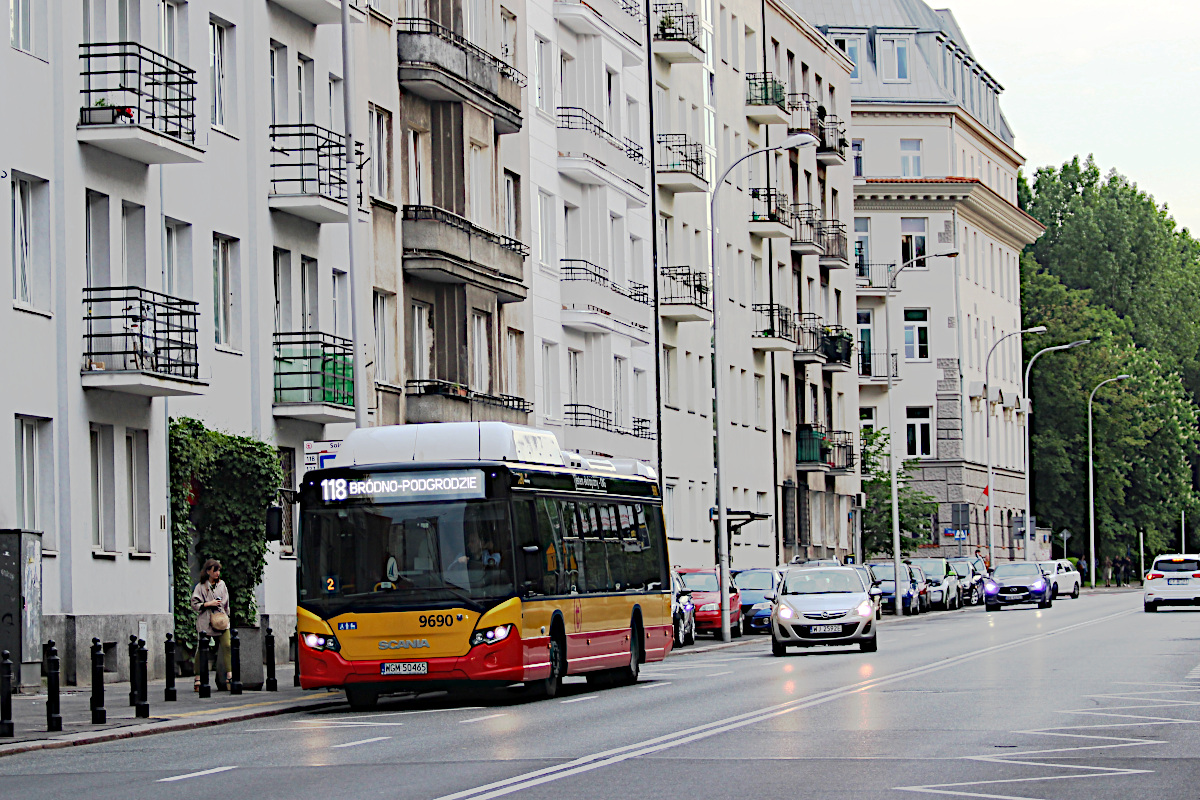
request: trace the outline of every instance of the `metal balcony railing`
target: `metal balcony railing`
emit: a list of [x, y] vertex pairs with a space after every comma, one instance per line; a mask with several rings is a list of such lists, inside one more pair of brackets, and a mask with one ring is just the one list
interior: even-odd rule
[[836, 220], [821, 220], [819, 224], [820, 228], [820, 240], [823, 251], [822, 258], [833, 258], [848, 262], [849, 257], [848, 250], [848, 239], [845, 224]]
[[660, 172], [687, 172], [702, 180], [707, 181], [707, 163], [701, 142], [692, 141], [684, 134], [657, 134], [656, 139], [656, 170]]
[[781, 223], [787, 225], [791, 225], [790, 205], [786, 195], [780, 190], [759, 187], [750, 189], [751, 204], [751, 211], [750, 222], [768, 221]]
[[824, 327], [821, 349], [827, 363], [831, 364], [836, 363], [851, 365], [854, 347], [852, 333], [845, 326], [835, 325]]
[[854, 266], [859, 287], [886, 289], [891, 278], [893, 265], [889, 263], [870, 263], [859, 259]]
[[490, 242], [524, 257], [529, 256], [529, 246], [510, 236], [498, 234], [478, 226], [461, 216], [435, 206], [405, 205], [402, 211], [402, 220], [407, 221], [436, 221], [450, 226]]
[[629, 426], [623, 426], [614, 422], [614, 415], [611, 411], [587, 404], [571, 403], [564, 406], [566, 421], [570, 426], [593, 428], [638, 438], [649, 439], [655, 438], [651, 420], [645, 418], [633, 417]]
[[755, 337], [772, 338], [782, 338], [794, 342], [796, 338], [796, 330], [794, 314], [785, 306], [777, 304], [753, 304], [752, 309], [756, 316]]
[[301, 332], [278, 332], [274, 334], [274, 400], [275, 404], [322, 403], [352, 407], [354, 402], [353, 347], [349, 339], [324, 333], [305, 331]]
[[510, 64], [485, 50], [454, 31], [430, 19], [417, 17], [403, 17], [396, 20], [399, 34], [424, 34], [436, 36], [451, 44], [497, 72], [504, 78], [512, 81], [523, 88], [527, 85], [527, 77]]
[[819, 138], [819, 128], [817, 122], [817, 102], [806, 93], [800, 92], [795, 92], [787, 94], [787, 107], [792, 116], [789, 125], [789, 132], [808, 132]]
[[797, 203], [792, 205], [791, 214], [793, 222], [793, 228], [792, 241], [799, 243], [811, 244], [818, 247], [822, 242], [819, 234], [820, 222], [819, 218], [820, 212], [816, 207], [809, 203]]
[[776, 105], [782, 110], [787, 111], [787, 94], [785, 85], [774, 76], [771, 72], [747, 73], [747, 88], [746, 105]]
[[820, 464], [827, 463], [827, 433], [825, 427], [818, 423], [802, 423], [798, 426], [797, 435], [797, 464]]
[[889, 358], [887, 353], [882, 352], [860, 351], [858, 357], [858, 374], [862, 377], [887, 379], [887, 372], [889, 363], [893, 379], [898, 377], [898, 356], [896, 352], [891, 353]]
[[854, 444], [854, 433], [846, 431], [831, 431], [827, 436], [826, 440], [828, 447], [826, 462], [832, 471], [848, 472], [855, 468], [857, 461], [857, 456]]
[[690, 266], [660, 268], [660, 274], [663, 280], [660, 292], [660, 305], [688, 304], [700, 306], [709, 309], [710, 289], [707, 273], [695, 271]]
[[825, 324], [823, 318], [811, 312], [802, 312], [795, 315], [795, 321], [797, 352], [813, 354], [823, 354], [822, 345]]
[[84, 288], [83, 295], [85, 310], [84, 371], [137, 371], [190, 380], [198, 379], [197, 335], [198, 303], [141, 288], [127, 287]]
[[434, 395], [461, 398], [496, 406], [523, 413], [531, 413], [533, 409], [532, 403], [521, 397], [501, 394], [491, 394], [472, 390], [462, 384], [436, 379], [423, 379], [419, 380], [408, 380], [405, 385], [406, 393], [413, 395]]
[[820, 130], [819, 134], [818, 153], [836, 153], [841, 159], [845, 158], [848, 143], [845, 136], [845, 129], [838, 117], [829, 115], [821, 119], [819, 126]]
[[652, 12], [655, 16], [654, 39], [666, 41], [685, 41], [701, 49], [699, 28], [697, 15], [689, 12], [683, 3], [661, 3], [652, 5]]
[[298, 124], [274, 124], [270, 126], [271, 152], [271, 193], [283, 195], [316, 195], [347, 203], [348, 191], [345, 166], [345, 135], [310, 123]]
[[646, 160], [644, 152], [641, 146], [635, 142], [625, 137], [619, 137], [607, 130], [601, 120], [590, 112], [582, 108], [576, 107], [559, 107], [557, 117], [557, 125], [558, 129], [581, 130], [587, 131], [606, 141], [614, 147], [625, 152], [626, 156], [636, 163], [642, 166], [646, 166]]
[[611, 280], [607, 269], [582, 259], [561, 259], [562, 281], [585, 281], [604, 286], [621, 295], [643, 304], [650, 305], [649, 287], [639, 283], [631, 282], [626, 286], [622, 286]]
[[134, 42], [86, 43], [80, 45], [83, 105], [80, 110], [80, 126], [126, 124], [143, 127], [190, 144], [195, 144], [195, 71], [172, 59]]

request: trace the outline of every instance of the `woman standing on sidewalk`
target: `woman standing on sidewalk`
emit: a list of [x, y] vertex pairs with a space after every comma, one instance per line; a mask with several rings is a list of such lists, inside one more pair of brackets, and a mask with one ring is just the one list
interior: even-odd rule
[[1105, 558], [1104, 563], [1104, 579], [1106, 588], [1110, 586], [1113, 575], [1113, 561], [1111, 556]]
[[[232, 680], [230, 643], [229, 592], [225, 584], [220, 577], [221, 565], [218, 560], [209, 558], [205, 563], [201, 571], [200, 580], [192, 593], [191, 605], [197, 616], [197, 634], [206, 634], [217, 639], [220, 657], [219, 662], [223, 665], [226, 676], [226, 688]], [[198, 692], [200, 680], [198, 670], [193, 689]]]

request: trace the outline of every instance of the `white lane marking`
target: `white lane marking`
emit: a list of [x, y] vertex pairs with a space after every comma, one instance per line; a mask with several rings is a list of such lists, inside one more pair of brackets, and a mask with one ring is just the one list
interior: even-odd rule
[[333, 721], [327, 722], [299, 723], [295, 726], [249, 729], [244, 732], [267, 732], [290, 731], [294, 732], [312, 730], [343, 729], [359, 727], [395, 727], [404, 726], [404, 722], [342, 722]]
[[507, 715], [503, 713], [498, 713], [459, 721], [461, 724], [472, 723], [505, 716]]
[[575, 775], [693, 742], [807, 708], [860, 693], [879, 686], [946, 669], [989, 656], [998, 651], [1009, 649], [1094, 625], [1105, 623], [1135, 612], [1128, 610], [1024, 637], [968, 653], [941, 659], [888, 676], [871, 679], [675, 732], [621, 747], [584, 756], [566, 763], [545, 768], [437, 798], [435, 800], [489, 800]]
[[597, 696], [593, 695], [589, 695], [560, 701], [562, 703], [573, 703], [591, 700], [595, 700]]
[[238, 768], [235, 766], [224, 766], [196, 772], [160, 779], [156, 782], [173, 782], [198, 777], [215, 774]]
[[1186, 677], [1188, 679], [1200, 679], [1200, 665], [1198, 665], [1190, 671]]
[[672, 681], [660, 681], [658, 682], [642, 685], [636, 688], [643, 689], [651, 689], [656, 688], [667, 685], [671, 685]]
[[733, 670], [729, 671], [726, 671], [708, 674], [704, 677], [715, 677], [733, 674]]
[[388, 736], [381, 737], [375, 737], [332, 746], [331, 749], [336, 749], [353, 747], [365, 744], [388, 740], [393, 737]]

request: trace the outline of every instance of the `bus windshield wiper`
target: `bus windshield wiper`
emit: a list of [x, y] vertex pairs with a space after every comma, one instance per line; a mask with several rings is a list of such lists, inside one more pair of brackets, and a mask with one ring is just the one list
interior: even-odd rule
[[443, 584], [442, 586], [428, 587], [433, 590], [445, 591], [461, 601], [466, 606], [472, 610], [482, 614], [484, 607], [479, 603], [468, 595], [456, 588]]

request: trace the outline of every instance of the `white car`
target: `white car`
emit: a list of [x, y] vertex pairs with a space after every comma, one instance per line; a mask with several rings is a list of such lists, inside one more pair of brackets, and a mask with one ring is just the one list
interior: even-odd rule
[[1156, 612], [1161, 605], [1200, 605], [1200, 557], [1194, 554], [1158, 555], [1147, 574], [1144, 585], [1144, 609], [1148, 612]]
[[1079, 597], [1082, 581], [1080, 574], [1072, 563], [1064, 558], [1059, 560], [1038, 562], [1052, 587], [1052, 596], [1056, 599], [1061, 595], [1068, 595], [1075, 600]]
[[771, 618], [772, 650], [774, 656], [785, 656], [789, 647], [858, 645], [863, 652], [875, 652], [877, 648], [877, 627], [875, 621], [875, 600], [881, 593], [879, 588], [868, 584], [857, 567], [829, 566], [790, 569], [786, 571], [778, 594], [772, 593], [767, 596], [774, 604]]

